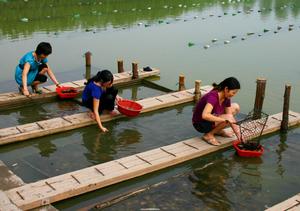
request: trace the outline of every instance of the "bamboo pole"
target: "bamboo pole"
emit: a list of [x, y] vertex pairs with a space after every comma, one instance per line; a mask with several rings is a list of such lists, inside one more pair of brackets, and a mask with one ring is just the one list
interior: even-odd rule
[[266, 83], [266, 79], [262, 78], [258, 78], [256, 81], [257, 85], [256, 90], [256, 94], [254, 106], [254, 115], [255, 119], [257, 119], [261, 117], [261, 114], [264, 100], [265, 94]]
[[178, 90], [181, 91], [185, 90], [185, 76], [183, 75], [179, 75], [179, 86]]
[[283, 109], [282, 116], [281, 127], [280, 129], [282, 133], [286, 133], [288, 129], [289, 113], [289, 107], [290, 97], [291, 89], [291, 85], [287, 84], [286, 83], [285, 88], [284, 98]]
[[117, 61], [118, 67], [118, 73], [123, 73], [124, 71], [123, 60], [119, 60]]
[[132, 65], [132, 79], [138, 79], [139, 75], [138, 77], [138, 63], [137, 62], [133, 62]]
[[200, 85], [201, 87], [201, 80], [196, 80], [195, 83], [195, 93], [194, 100], [196, 104], [200, 99], [201, 97]]

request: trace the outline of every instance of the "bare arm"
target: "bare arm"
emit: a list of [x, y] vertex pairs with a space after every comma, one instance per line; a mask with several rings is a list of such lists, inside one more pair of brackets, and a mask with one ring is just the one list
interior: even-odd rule
[[49, 76], [55, 85], [59, 85], [59, 83], [56, 78], [52, 70], [48, 64], [47, 63], [48, 69], [48, 71], [47, 72]]
[[221, 117], [216, 116], [212, 114], [213, 106], [209, 103], [207, 103], [202, 113], [202, 119], [212, 122], [223, 122], [227, 120]]
[[27, 76], [30, 69], [30, 65], [29, 63], [25, 63], [22, 74], [22, 80], [23, 88], [22, 90], [24, 95], [28, 96], [29, 94], [28, 88], [27, 85]]
[[94, 98], [93, 101], [93, 112], [95, 116], [95, 119], [98, 124], [99, 128], [104, 132], [106, 132], [109, 130], [106, 128], [102, 126], [104, 125], [102, 125], [99, 113], [98, 109], [99, 110], [100, 101], [99, 100]]

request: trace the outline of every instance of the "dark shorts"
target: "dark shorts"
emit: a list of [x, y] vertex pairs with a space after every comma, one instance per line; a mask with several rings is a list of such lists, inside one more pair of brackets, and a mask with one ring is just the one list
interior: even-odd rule
[[202, 133], [207, 133], [211, 131], [214, 127], [214, 123], [212, 122], [206, 121], [202, 121], [198, 123], [193, 123], [194, 128], [199, 132]]
[[42, 83], [46, 82], [47, 80], [47, 76], [43, 74], [40, 74], [40, 73], [44, 68], [48, 68], [49, 67], [45, 64], [41, 64], [40, 66], [39, 64], [38, 73], [35, 78], [34, 81], [38, 81]]

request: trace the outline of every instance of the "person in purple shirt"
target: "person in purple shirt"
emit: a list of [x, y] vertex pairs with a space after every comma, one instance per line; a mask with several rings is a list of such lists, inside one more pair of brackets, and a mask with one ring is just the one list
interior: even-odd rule
[[216, 146], [221, 144], [217, 141], [214, 135], [220, 135], [224, 137], [232, 137], [233, 133], [225, 132], [224, 128], [231, 125], [233, 129], [237, 131], [236, 125], [232, 124], [236, 122], [234, 115], [238, 113], [240, 109], [238, 104], [234, 103], [231, 103], [231, 98], [236, 95], [240, 88], [240, 84], [238, 80], [234, 77], [230, 77], [225, 79], [219, 84], [213, 84], [213, 89], [209, 92], [203, 96], [197, 104], [194, 110], [192, 121], [194, 128], [199, 132], [204, 133], [202, 139], [208, 143]]

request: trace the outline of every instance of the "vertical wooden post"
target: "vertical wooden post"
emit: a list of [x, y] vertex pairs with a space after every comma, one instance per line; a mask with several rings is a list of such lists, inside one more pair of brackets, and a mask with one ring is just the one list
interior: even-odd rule
[[261, 116], [262, 109], [263, 105], [264, 97], [265, 97], [266, 79], [262, 78], [258, 78], [256, 82], [257, 84], [256, 90], [256, 94], [254, 106], [254, 115], [255, 119], [259, 119]]
[[86, 80], [89, 80], [91, 77], [91, 66], [86, 66], [86, 70], [85, 75]]
[[137, 62], [133, 62], [132, 65], [132, 79], [137, 79], [138, 77], [138, 63]]
[[139, 98], [137, 98], [138, 94], [138, 87], [137, 86], [133, 86], [132, 88], [132, 92], [131, 99], [135, 101]]
[[118, 67], [118, 73], [120, 73], [124, 72], [123, 61], [124, 60], [119, 60], [117, 61]]
[[201, 92], [200, 88], [201, 84], [201, 80], [196, 80], [195, 83], [195, 90], [194, 95], [195, 93], [194, 100], [196, 104], [200, 99], [201, 97]]
[[291, 85], [287, 84], [285, 86], [284, 100], [283, 109], [281, 125], [281, 132], [286, 133], [288, 129], [289, 115], [289, 105], [291, 89]]
[[91, 75], [91, 51], [90, 53], [89, 51], [85, 53], [86, 69], [85, 76], [86, 80], [90, 79]]
[[91, 51], [90, 53], [89, 51], [85, 53], [85, 56], [86, 66], [91, 66], [91, 54], [92, 56]]
[[185, 90], [185, 76], [183, 75], [179, 75], [179, 86], [178, 90], [181, 91]]

